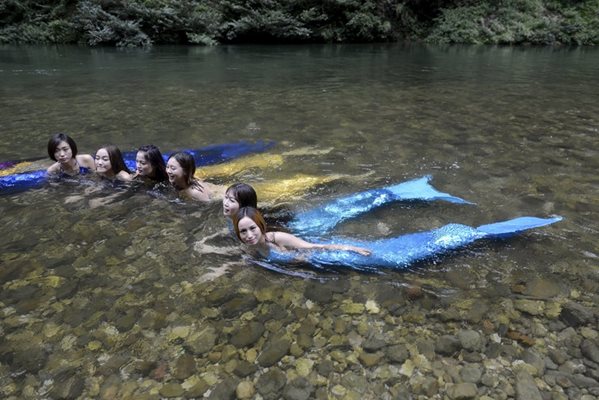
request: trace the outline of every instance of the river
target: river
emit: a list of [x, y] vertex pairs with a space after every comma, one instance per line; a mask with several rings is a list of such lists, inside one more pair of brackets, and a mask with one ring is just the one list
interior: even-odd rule
[[[283, 196], [268, 205], [298, 211], [353, 192], [429, 175], [435, 188], [472, 201], [474, 206], [440, 202], [391, 204], [337, 227], [333, 234], [372, 239], [431, 229], [454, 222], [475, 226], [522, 216], [563, 216], [563, 221], [504, 240], [480, 242], [439, 258], [423, 261], [403, 271], [383, 270], [378, 274], [339, 269], [322, 271], [306, 267], [276, 272], [244, 261], [225, 229], [220, 206], [184, 203], [143, 192], [81, 184], [50, 185], [0, 196], [0, 286], [0, 392], [6, 398], [230, 398], [251, 398], [253, 390], [263, 398], [438, 398], [465, 395], [458, 389], [493, 398], [521, 397], [526, 390], [571, 398], [599, 395], [598, 311], [599, 269], [598, 221], [599, 205], [599, 48], [438, 47], [414, 44], [280, 46], [156, 47], [150, 50], [93, 49], [71, 46], [0, 46], [0, 161], [45, 157], [48, 137], [59, 131], [74, 136], [81, 153], [91, 153], [108, 142], [128, 151], [151, 142], [165, 151], [240, 141], [275, 140], [269, 154], [284, 154], [284, 163], [214, 179], [215, 183], [267, 182], [303, 174], [332, 178], [293, 197]], [[571, 386], [555, 378], [557, 373], [568, 374]], [[556, 348], [563, 348], [563, 358], [555, 355]]]

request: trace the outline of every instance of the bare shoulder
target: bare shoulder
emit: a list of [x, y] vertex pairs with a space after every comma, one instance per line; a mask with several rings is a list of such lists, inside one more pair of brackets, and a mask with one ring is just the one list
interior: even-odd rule
[[289, 233], [284, 232], [280, 231], [276, 231], [274, 232], [270, 232], [272, 241], [278, 244], [283, 246], [298, 247], [303, 247], [306, 242], [299, 238]]
[[202, 202], [209, 202], [211, 199], [210, 195], [206, 189], [200, 186], [199, 188], [197, 185], [193, 185], [186, 189], [186, 193], [191, 199]]
[[95, 163], [94, 159], [91, 155], [87, 154], [78, 154], [76, 157], [77, 161], [79, 165], [87, 168], [95, 169]]
[[50, 174], [58, 174], [60, 171], [60, 163], [56, 162], [47, 168], [47, 173]]
[[123, 181], [128, 182], [133, 180], [133, 176], [125, 171], [120, 171], [116, 176], [117, 179]]

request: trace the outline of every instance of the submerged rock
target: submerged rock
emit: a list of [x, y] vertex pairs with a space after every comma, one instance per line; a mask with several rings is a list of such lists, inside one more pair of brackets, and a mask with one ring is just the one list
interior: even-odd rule
[[238, 331], [233, 334], [230, 340], [231, 344], [239, 348], [245, 347], [256, 343], [263, 334], [265, 330], [264, 325], [260, 323], [252, 321], [240, 327]]
[[563, 305], [560, 315], [560, 319], [570, 326], [575, 327], [589, 323], [594, 320], [593, 311], [577, 303], [571, 302]]
[[291, 343], [288, 338], [275, 338], [268, 342], [267, 343], [257, 359], [257, 362], [263, 367], [268, 367], [273, 365], [279, 361], [282, 357], [286, 355], [289, 351]]
[[286, 384], [287, 380], [286, 375], [282, 371], [277, 368], [271, 368], [270, 370], [263, 374], [259, 377], [257, 382], [256, 387], [259, 393], [266, 399], [278, 399], [280, 396], [280, 392]]

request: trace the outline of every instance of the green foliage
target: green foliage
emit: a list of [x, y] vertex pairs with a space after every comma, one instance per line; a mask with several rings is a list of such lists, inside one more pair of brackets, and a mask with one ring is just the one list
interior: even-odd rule
[[356, 42], [391, 41], [399, 38], [422, 39], [435, 43], [552, 44], [597, 44], [599, 40], [599, 0], [575, 1], [571, 0], [326, 0], [40, 0], [0, 0], [0, 43], [61, 43], [82, 42], [91, 45], [109, 45], [122, 47], [147, 46], [157, 43], [176, 43], [206, 45], [210, 46], [222, 43], [257, 42]]
[[477, 5], [456, 7], [445, 9], [437, 20], [436, 24], [426, 39], [431, 42], [444, 43], [541, 44], [597, 44], [599, 40], [599, 1], [569, 2], [544, 2], [540, 0], [504, 0], [496, 3], [481, 3]]
[[88, 44], [92, 46], [103, 44], [115, 45], [118, 47], [143, 47], [151, 44], [149, 37], [141, 31], [137, 20], [127, 19], [122, 19], [103, 9], [99, 2], [89, 1], [82, 1], [78, 8], [77, 13], [74, 17], [75, 24], [77, 25], [82, 33], [82, 39]]

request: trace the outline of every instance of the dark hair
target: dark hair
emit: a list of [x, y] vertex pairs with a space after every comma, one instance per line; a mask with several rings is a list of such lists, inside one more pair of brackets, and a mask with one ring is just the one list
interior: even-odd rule
[[241, 207], [234, 217], [233, 220], [234, 229], [237, 237], [241, 242], [241, 239], [238, 224], [241, 219], [247, 217], [254, 221], [259, 228], [263, 235], [267, 232], [266, 223], [260, 211], [253, 207]]
[[168, 180], [168, 176], [166, 172], [166, 164], [162, 155], [159, 149], [154, 145], [150, 144], [139, 147], [138, 152], [145, 152], [145, 160], [148, 161], [154, 170], [154, 177], [150, 177], [159, 182], [163, 182]]
[[108, 154], [112, 169], [113, 173], [117, 174], [122, 171], [130, 172], [125, 163], [121, 152], [117, 146], [113, 145], [106, 145], [99, 148], [104, 149]]
[[47, 148], [49, 157], [53, 160], [57, 161], [55, 157], [56, 150], [58, 146], [61, 142], [66, 142], [70, 146], [72, 153], [72, 157], [76, 157], [78, 151], [77, 146], [74, 140], [69, 136], [63, 133], [54, 134], [49, 140]]
[[178, 162], [181, 167], [183, 171], [185, 181], [188, 186], [191, 186], [194, 182], [194, 175], [196, 170], [194, 157], [190, 154], [185, 152], [178, 152], [171, 155], [168, 159], [174, 158]]
[[240, 208], [246, 207], [250, 207], [257, 208], [257, 195], [253, 187], [247, 184], [243, 183], [236, 183], [227, 188], [226, 193], [230, 193], [236, 200], [239, 204]]

